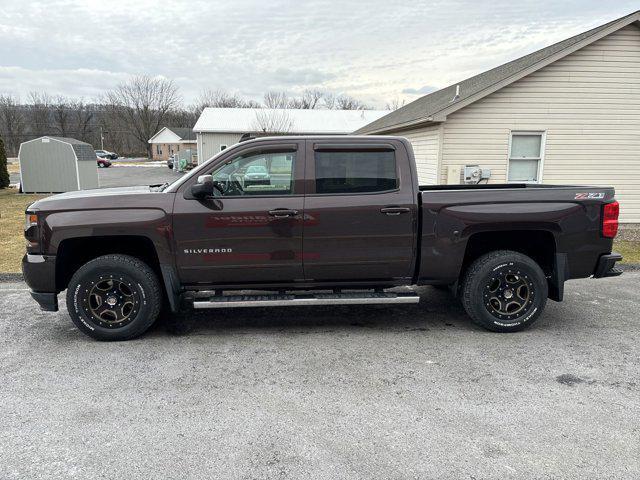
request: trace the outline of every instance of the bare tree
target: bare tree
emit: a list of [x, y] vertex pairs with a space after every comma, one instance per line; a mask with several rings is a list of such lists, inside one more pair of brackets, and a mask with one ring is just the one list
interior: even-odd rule
[[180, 102], [178, 90], [173, 81], [162, 78], [154, 78], [147, 75], [134, 77], [126, 83], [120, 85], [113, 90], [108, 92], [105, 97], [107, 109], [113, 118], [119, 120], [121, 126], [129, 129], [141, 148], [143, 144], [147, 153], [151, 157], [151, 146], [148, 141], [160, 128], [165, 122], [171, 112], [178, 109]]
[[53, 121], [53, 128], [55, 129], [56, 133], [63, 137], [70, 136], [71, 125], [71, 106], [69, 101], [64, 96], [59, 96], [52, 102], [51, 106]]
[[343, 110], [361, 110], [370, 109], [364, 103], [358, 100], [353, 97], [346, 95], [339, 95], [336, 100], [336, 108]]
[[95, 117], [95, 107], [89, 106], [81, 100], [79, 100], [71, 103], [70, 109], [72, 113], [71, 120], [73, 132], [73, 136], [78, 139], [89, 143], [93, 143], [97, 128], [92, 124]]
[[32, 136], [36, 137], [44, 135], [50, 135], [52, 131], [51, 107], [52, 101], [49, 95], [45, 92], [32, 92], [29, 94], [28, 113], [28, 124], [31, 130]]
[[336, 107], [337, 101], [337, 97], [334, 93], [328, 92], [324, 94], [323, 103], [325, 108], [330, 109], [335, 109]]
[[264, 94], [263, 102], [265, 107], [271, 109], [283, 109], [289, 107], [290, 100], [286, 92], [269, 91]]
[[192, 109], [198, 116], [205, 107], [230, 108], [260, 108], [260, 104], [252, 100], [248, 100], [244, 99], [237, 94], [231, 94], [224, 90], [219, 89], [215, 90], [206, 89], [201, 92], [192, 108]]
[[18, 149], [21, 142], [25, 140], [26, 127], [24, 115], [25, 109], [20, 103], [19, 99], [10, 95], [0, 95], [0, 136], [6, 140], [6, 146], [9, 155], [13, 156], [17, 155]]
[[253, 121], [252, 129], [258, 132], [274, 134], [282, 134], [290, 132], [293, 126], [293, 120], [286, 110], [278, 109], [270, 109], [260, 109], [256, 110], [256, 117], [254, 123]]
[[324, 96], [324, 92], [320, 90], [316, 89], [306, 89], [300, 97], [295, 98], [291, 98], [288, 102], [288, 108], [305, 109], [314, 109], [320, 106], [320, 102]]
[[388, 110], [394, 111], [404, 106], [406, 102], [405, 100], [401, 100], [397, 97], [392, 100], [391, 101], [386, 103], [385, 109]]

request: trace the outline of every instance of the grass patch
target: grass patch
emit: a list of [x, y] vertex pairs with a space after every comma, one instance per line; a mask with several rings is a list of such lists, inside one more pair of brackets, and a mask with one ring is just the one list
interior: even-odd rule
[[640, 241], [622, 240], [616, 240], [614, 244], [613, 250], [618, 253], [622, 254], [624, 258], [623, 259], [622, 263], [629, 263], [640, 264]]
[[21, 271], [21, 259], [25, 252], [24, 226], [25, 220], [24, 212], [27, 206], [37, 200], [47, 195], [39, 195], [17, 194], [16, 189], [4, 189], [0, 191], [0, 273], [16, 273]]
[[20, 167], [19, 163], [10, 163], [12, 164], [7, 164], [7, 169], [10, 174], [13, 174], [20, 173]]

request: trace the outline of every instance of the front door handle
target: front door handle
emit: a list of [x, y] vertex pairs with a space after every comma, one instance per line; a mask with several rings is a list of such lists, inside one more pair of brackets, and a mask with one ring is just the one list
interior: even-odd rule
[[283, 218], [290, 217], [294, 216], [298, 214], [297, 210], [283, 208], [279, 208], [277, 209], [271, 210], [268, 212], [270, 216], [272, 216], [276, 218]]
[[401, 214], [410, 212], [410, 208], [406, 207], [385, 207], [380, 209], [380, 212], [390, 216], [396, 216]]

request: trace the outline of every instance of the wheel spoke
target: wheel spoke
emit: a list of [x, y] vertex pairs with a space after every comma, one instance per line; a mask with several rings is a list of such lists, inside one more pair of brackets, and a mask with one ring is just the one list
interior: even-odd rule
[[103, 278], [96, 281], [91, 289], [88, 293], [86, 303], [88, 312], [102, 327], [117, 328], [124, 326], [133, 320], [137, 311], [136, 307], [138, 303], [135, 293], [135, 289], [132, 289], [130, 280], [122, 278], [113, 278], [105, 279]]

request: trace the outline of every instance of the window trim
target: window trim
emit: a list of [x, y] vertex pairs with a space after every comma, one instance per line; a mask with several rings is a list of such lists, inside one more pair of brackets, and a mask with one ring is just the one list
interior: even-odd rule
[[[544, 160], [546, 149], [546, 138], [547, 130], [509, 130], [509, 136], [507, 158], [506, 183], [514, 183], [537, 184], [543, 183]], [[536, 158], [532, 157], [524, 158], [517, 158], [513, 160], [538, 160], [537, 180], [533, 181], [519, 180], [510, 180], [510, 163], [512, 159], [511, 154], [513, 135], [524, 136], [541, 136], [540, 151], [540, 156]]]
[[[352, 144], [345, 148], [335, 149], [336, 144], [316, 144], [319, 145], [330, 145], [329, 148], [316, 148], [315, 144], [312, 151], [310, 171], [313, 175], [312, 180], [307, 176], [307, 180], [311, 180], [310, 185], [314, 192], [307, 193], [306, 196], [312, 197], [339, 196], [372, 195], [379, 195], [400, 192], [402, 185], [401, 174], [399, 166], [397, 151], [395, 147], [391, 148], [387, 144], [383, 144], [385, 148], [375, 148], [381, 146], [381, 144], [359, 144], [354, 148], [350, 148]], [[379, 151], [391, 151], [394, 156], [395, 169], [397, 184], [396, 188], [387, 190], [366, 192], [344, 192], [318, 193], [316, 190], [317, 183], [316, 170], [316, 153], [323, 152], [358, 151], [366, 152]]]

